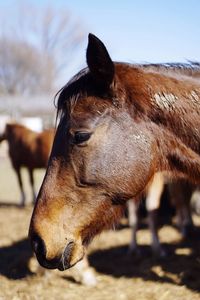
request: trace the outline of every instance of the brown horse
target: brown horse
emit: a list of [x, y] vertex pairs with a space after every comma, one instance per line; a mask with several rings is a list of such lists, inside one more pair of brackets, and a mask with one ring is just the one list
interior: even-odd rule
[[127, 199], [137, 197], [144, 189], [156, 172], [167, 170], [171, 172], [176, 176], [185, 176], [196, 182], [200, 182], [200, 68], [199, 64], [145, 65], [132, 65], [124, 63], [113, 63], [103, 43], [90, 33], [87, 51], [87, 62], [88, 66], [74, 77], [60, 92], [58, 100], [58, 110], [60, 118], [45, 178], [41, 187], [32, 216], [29, 232], [32, 246], [41, 265], [48, 268], [57, 268], [61, 270], [71, 267], [83, 258], [86, 247], [93, 237], [104, 229], [112, 226], [120, 217]]
[[29, 177], [33, 195], [33, 202], [35, 201], [36, 195], [34, 185], [34, 181], [33, 172], [35, 168], [46, 168], [47, 164], [54, 137], [54, 130], [46, 130], [42, 133], [38, 133], [31, 130], [20, 124], [12, 123], [14, 124], [7, 124], [4, 132], [0, 138], [0, 142], [4, 140], [7, 140], [9, 148], [9, 155], [14, 169], [17, 175], [18, 181], [20, 187], [21, 195], [21, 206], [24, 206], [25, 202], [25, 196], [20, 169], [24, 166], [28, 169]]

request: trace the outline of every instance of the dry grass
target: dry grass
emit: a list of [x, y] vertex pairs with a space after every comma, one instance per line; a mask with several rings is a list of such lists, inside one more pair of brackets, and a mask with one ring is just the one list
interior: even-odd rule
[[[12, 170], [7, 159], [0, 156], [0, 224], [1, 228], [0, 239], [0, 300], [7, 300], [11, 299], [16, 300], [42, 299], [93, 300], [103, 299], [108, 300], [130, 300], [135, 299], [158, 300], [193, 300], [200, 299], [200, 249], [198, 233], [193, 241], [183, 243], [180, 239], [180, 235], [175, 228], [168, 226], [163, 227], [160, 231], [160, 236], [162, 241], [170, 254], [166, 260], [157, 260], [152, 257], [149, 247], [150, 237], [148, 230], [144, 229], [140, 230], [138, 234], [140, 244], [144, 255], [143, 258], [131, 257], [127, 255], [127, 246], [130, 240], [130, 229], [125, 226], [115, 232], [111, 231], [105, 232], [92, 243], [89, 250], [89, 258], [91, 266], [94, 268], [98, 282], [96, 287], [92, 287], [84, 286], [75, 281], [76, 275], [73, 269], [64, 272], [54, 271], [47, 271], [44, 276], [39, 275], [34, 272], [36, 261], [32, 261], [31, 266], [29, 260], [32, 256], [31, 250], [27, 238], [27, 234], [30, 217], [33, 208], [29, 205], [24, 210], [17, 207], [19, 196], [15, 175]], [[36, 172], [37, 183], [39, 187], [43, 175], [43, 172]], [[200, 220], [195, 218], [196, 225], [200, 224]], [[24, 171], [24, 176], [27, 184], [27, 179]], [[30, 199], [30, 192], [28, 192]]]

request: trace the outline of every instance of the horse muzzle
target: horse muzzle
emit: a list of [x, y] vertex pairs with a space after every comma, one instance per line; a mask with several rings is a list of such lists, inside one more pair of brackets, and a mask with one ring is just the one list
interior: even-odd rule
[[[38, 261], [42, 267], [49, 269], [58, 269], [61, 271], [63, 271], [73, 266], [74, 265], [83, 258], [84, 254], [84, 251], [77, 251], [77, 247], [74, 241], [70, 241], [59, 255], [58, 254], [53, 258], [49, 259], [47, 255], [47, 250], [44, 242], [42, 238], [35, 234], [33, 234], [31, 238], [31, 242], [32, 248], [36, 255]], [[77, 253], [79, 253], [79, 255], [73, 255]]]

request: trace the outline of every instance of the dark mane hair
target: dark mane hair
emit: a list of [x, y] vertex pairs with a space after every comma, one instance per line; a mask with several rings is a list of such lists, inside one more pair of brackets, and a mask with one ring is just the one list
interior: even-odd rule
[[78, 95], [81, 95], [86, 93], [86, 83], [88, 75], [88, 68], [86, 67], [79, 72], [70, 79], [68, 83], [63, 86], [56, 94], [54, 98], [54, 104], [57, 109], [57, 117], [61, 114], [63, 110], [70, 106], [73, 98], [74, 100], [74, 96], [78, 97]]
[[[71, 78], [70, 81], [57, 92], [54, 98], [54, 103], [57, 109], [57, 118], [62, 116], [63, 112], [68, 113], [70, 112], [72, 108], [76, 103], [80, 96], [98, 95], [101, 94], [102, 97], [106, 95], [96, 86], [89, 71], [88, 67], [84, 68]], [[126, 65], [130, 67], [137, 68], [146, 72], [158, 73], [166, 76], [173, 77], [181, 79], [181, 77], [185, 78], [186, 76], [190, 80], [200, 80], [200, 62], [189, 61], [186, 63], [176, 63], [178, 62], [170, 63], [155, 63], [133, 64], [123, 63], [119, 62], [115, 62], [116, 65], [121, 64]]]
[[[62, 117], [63, 113], [68, 114], [69, 114], [71, 110], [75, 105], [78, 99], [83, 96], [94, 96], [104, 98], [109, 98], [113, 103], [115, 106], [115, 100], [112, 94], [105, 90], [103, 86], [102, 87], [97, 84], [91, 75], [88, 68], [87, 67], [83, 69], [70, 79], [70, 81], [62, 88], [58, 91], [54, 98], [54, 102], [57, 109], [57, 116], [56, 120], [58, 117]], [[56, 100], [57, 98], [57, 102], [56, 104]]]

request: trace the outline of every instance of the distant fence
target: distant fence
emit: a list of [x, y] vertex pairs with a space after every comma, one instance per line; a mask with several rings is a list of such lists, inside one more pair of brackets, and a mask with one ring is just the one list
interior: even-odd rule
[[43, 127], [49, 127], [54, 126], [55, 122], [56, 109], [54, 105], [54, 100], [53, 96], [46, 95], [30, 97], [30, 96], [24, 97], [26, 96], [2, 96], [4, 95], [0, 96], [0, 116], [2, 115], [6, 115], [13, 119], [19, 122], [21, 118], [28, 117], [37, 117], [41, 118], [43, 123]]

